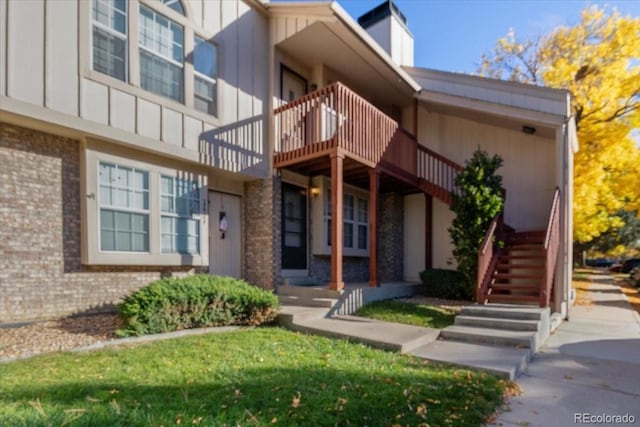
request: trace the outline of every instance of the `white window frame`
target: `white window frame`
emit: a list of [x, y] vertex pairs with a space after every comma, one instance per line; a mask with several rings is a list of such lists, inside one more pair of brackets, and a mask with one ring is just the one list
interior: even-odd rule
[[[160, 200], [160, 249], [162, 253], [175, 253], [189, 255], [198, 255], [201, 251], [201, 232], [200, 219], [202, 204], [202, 191], [197, 187], [199, 183], [195, 180], [164, 174], [160, 174], [160, 184], [159, 188]], [[175, 225], [177, 220], [196, 221], [197, 227], [197, 235], [186, 234], [187, 239], [190, 237], [195, 237], [197, 242], [195, 251], [179, 251], [175, 240], [180, 234], [175, 231]], [[196, 184], [196, 190], [197, 198], [191, 196], [187, 198], [189, 206], [189, 214], [179, 212], [177, 208], [178, 191], [178, 183], [180, 180], [190, 186]], [[163, 191], [162, 180], [167, 178], [172, 180], [173, 194], [168, 194]], [[162, 208], [162, 199], [165, 197], [171, 197], [173, 207], [173, 211], [167, 211]], [[169, 218], [173, 220], [173, 227], [171, 233], [167, 233], [163, 228], [163, 218]], [[165, 251], [163, 247], [163, 238], [166, 234], [172, 236], [171, 251]]]
[[[369, 219], [367, 211], [367, 222], [360, 221], [358, 214], [358, 207], [359, 201], [365, 201], [368, 209], [369, 201], [368, 193], [355, 187], [344, 185], [343, 188], [343, 256], [369, 257]], [[314, 228], [314, 236], [313, 253], [316, 255], [327, 255], [331, 253], [330, 236], [330, 221], [332, 220], [331, 209], [331, 200], [330, 183], [328, 179], [323, 178], [320, 182], [321, 189], [320, 194], [320, 209], [313, 209], [314, 218], [319, 218], [321, 213], [320, 228]], [[344, 211], [346, 204], [344, 201], [348, 197], [353, 197], [354, 203], [354, 212], [353, 219], [348, 219]], [[346, 223], [353, 225], [353, 239], [351, 247], [345, 245], [344, 232]], [[359, 248], [359, 225], [366, 225], [365, 231], [367, 244], [365, 249]], [[314, 185], [318, 185], [317, 181]]]
[[[147, 89], [143, 89], [160, 96], [165, 97], [181, 104], [185, 104], [185, 72], [184, 59], [186, 34], [184, 26], [176, 22], [172, 19], [159, 12], [145, 4], [140, 3], [139, 7], [138, 32], [138, 49], [143, 51], [168, 63], [181, 68], [180, 98], [178, 99], [159, 93]], [[152, 13], [154, 18], [154, 23], [157, 24], [157, 17], [160, 16], [166, 20], [168, 26], [167, 28], [171, 34], [171, 24], [181, 28], [182, 34], [182, 42], [180, 46], [182, 53], [183, 60], [180, 62], [176, 61], [175, 59], [144, 45], [142, 39], [141, 31], [143, 15], [141, 10], [146, 9]], [[143, 56], [138, 52], [138, 59], [140, 66], [140, 84], [142, 89], [142, 77], [143, 70], [141, 58]], [[171, 40], [167, 40], [171, 51], [176, 43], [172, 38]], [[162, 37], [161, 35], [154, 31], [154, 36]], [[155, 38], [154, 41], [158, 42]]]
[[[90, 12], [91, 28], [90, 32], [91, 44], [90, 53], [91, 69], [101, 74], [125, 83], [129, 82], [129, 58], [130, 54], [129, 49], [129, 18], [128, 2], [126, 2], [126, 10], [124, 11], [125, 21], [125, 33], [123, 34], [117, 30], [94, 19], [93, 15], [94, 7], [94, 3], [100, 3], [107, 4], [111, 14], [121, 12], [113, 7], [108, 0], [91, 0], [90, 7]], [[124, 80], [120, 80], [119, 78], [95, 69], [94, 56], [95, 42], [93, 34], [94, 30], [94, 26], [103, 31], [124, 41], [125, 48], [124, 57]]]
[[[100, 252], [121, 253], [149, 253], [151, 229], [150, 228], [150, 193], [149, 188], [150, 184], [149, 180], [150, 178], [148, 170], [126, 166], [115, 162], [98, 161], [97, 172], [98, 191], [97, 196], [99, 210], [98, 219], [98, 245]], [[132, 250], [128, 251], [116, 249], [112, 250], [106, 250], [102, 248], [102, 210], [111, 211], [115, 213], [120, 212], [147, 216], [146, 245], [147, 251], [140, 251]], [[102, 182], [100, 177], [102, 164], [113, 166], [116, 174], [119, 169], [128, 169], [134, 172], [140, 172], [145, 174], [147, 179], [147, 188], [142, 190], [144, 195], [146, 192], [147, 204], [147, 209], [120, 206], [116, 204], [102, 205]], [[110, 185], [109, 189], [124, 190], [130, 193], [134, 192], [139, 189], [120, 185]], [[116, 228], [112, 231], [116, 232]]]
[[[218, 52], [218, 46], [205, 37], [198, 34], [194, 34], [194, 41], [193, 50], [194, 54], [193, 59], [193, 72], [194, 76], [193, 81], [193, 91], [194, 109], [203, 113], [216, 117], [218, 114], [218, 66], [219, 59]], [[198, 71], [195, 64], [195, 50], [197, 46], [197, 39], [201, 39], [205, 43], [211, 45], [214, 49], [215, 62], [216, 66], [215, 73], [215, 77], [208, 76]], [[214, 99], [212, 100], [214, 112], [213, 113], [205, 112], [195, 107], [195, 100], [198, 96], [195, 89], [196, 81], [199, 78], [214, 85]]]
[[[208, 238], [209, 234], [208, 217], [204, 209], [207, 198], [208, 182], [207, 171], [203, 168], [191, 167], [172, 160], [162, 164], [132, 158], [130, 150], [113, 146], [110, 152], [105, 152], [103, 143], [89, 139], [81, 157], [81, 192], [81, 213], [83, 235], [82, 242], [82, 263], [89, 265], [184, 266], [207, 266], [209, 262], [209, 251]], [[149, 241], [148, 252], [134, 252], [102, 251], [100, 239], [100, 193], [99, 166], [101, 162], [148, 172], [148, 219]], [[186, 177], [198, 183], [200, 202], [199, 213], [192, 215], [199, 220], [199, 254], [171, 253], [161, 252], [161, 196], [160, 179], [161, 175], [180, 177]]]

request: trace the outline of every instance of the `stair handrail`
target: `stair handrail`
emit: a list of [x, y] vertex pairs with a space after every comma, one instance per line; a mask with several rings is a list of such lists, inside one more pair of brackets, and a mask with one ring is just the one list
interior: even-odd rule
[[492, 220], [480, 246], [478, 254], [476, 303], [484, 304], [488, 294], [491, 278], [497, 262], [497, 255], [494, 250], [494, 245], [495, 235], [500, 222], [502, 222], [502, 212], [499, 212]]
[[544, 273], [541, 280], [540, 287], [540, 307], [544, 308], [549, 305], [555, 270], [557, 263], [557, 256], [559, 249], [559, 221], [560, 199], [560, 190], [556, 186], [549, 214], [544, 243], [545, 260]]

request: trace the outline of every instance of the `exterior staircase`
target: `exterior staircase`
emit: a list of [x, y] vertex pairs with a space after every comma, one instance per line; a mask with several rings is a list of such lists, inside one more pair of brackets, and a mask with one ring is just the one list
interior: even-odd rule
[[490, 292], [487, 297], [488, 302], [495, 303], [528, 304], [535, 305], [539, 304], [541, 283], [544, 277], [544, 273], [546, 257], [544, 247], [545, 230], [528, 232], [512, 233], [507, 239], [505, 248], [500, 252], [490, 287]]

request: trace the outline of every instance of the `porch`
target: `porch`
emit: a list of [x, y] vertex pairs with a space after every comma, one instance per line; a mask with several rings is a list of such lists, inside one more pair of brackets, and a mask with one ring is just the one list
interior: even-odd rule
[[[342, 290], [345, 286], [343, 278], [343, 257], [348, 254], [349, 245], [333, 245], [330, 242], [344, 242], [344, 221], [351, 218], [344, 218], [344, 185], [352, 186], [366, 191], [368, 195], [367, 217], [368, 235], [364, 240], [369, 262], [369, 287], [380, 287], [379, 272], [379, 205], [381, 193], [393, 193], [404, 195], [423, 193], [429, 203], [433, 196], [450, 205], [456, 175], [462, 167], [419, 144], [413, 134], [401, 128], [397, 122], [340, 82], [336, 82], [299, 98], [275, 110], [276, 138], [274, 160], [274, 168], [287, 170], [306, 177], [329, 177], [327, 196], [330, 200], [329, 213], [330, 276], [329, 289], [336, 291]], [[426, 266], [430, 264], [431, 250], [429, 246], [425, 249]], [[432, 238], [426, 238], [426, 244], [430, 246]], [[425, 223], [431, 225], [431, 220], [427, 217]], [[430, 215], [431, 209], [426, 209], [426, 216]]]

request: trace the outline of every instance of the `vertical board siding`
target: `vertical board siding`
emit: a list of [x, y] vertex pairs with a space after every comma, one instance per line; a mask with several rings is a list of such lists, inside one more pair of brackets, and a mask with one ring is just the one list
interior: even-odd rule
[[81, 88], [84, 100], [82, 104], [82, 109], [81, 114], [83, 118], [107, 125], [109, 121], [109, 93], [108, 95], [109, 88], [102, 84], [86, 79], [82, 79]]
[[46, 6], [46, 36], [45, 40], [46, 58], [46, 85], [45, 104], [49, 108], [73, 115], [78, 115], [78, 21], [72, 18], [78, 16], [78, 3], [74, 1], [65, 1], [47, 0]]
[[7, 20], [7, 6], [8, 0], [0, 0], [0, 96], [4, 96], [7, 94], [6, 89], [6, 76], [7, 68], [6, 70], [7, 58], [7, 40], [6, 38], [8, 21]]
[[138, 110], [137, 118], [138, 122], [137, 125], [138, 133], [143, 136], [159, 140], [160, 136], [161, 119], [160, 114], [160, 106], [142, 99], [138, 98], [137, 106]]
[[164, 107], [162, 109], [162, 141], [175, 145], [182, 146], [182, 114], [168, 108]]
[[131, 132], [135, 132], [136, 124], [136, 97], [116, 89], [112, 88], [110, 90], [110, 125], [123, 130]]
[[44, 36], [45, 4], [44, 0], [32, 0], [28, 1], [13, 1], [9, 6], [7, 49], [8, 53], [7, 64], [8, 84], [7, 93], [13, 98], [41, 106], [44, 104]]

